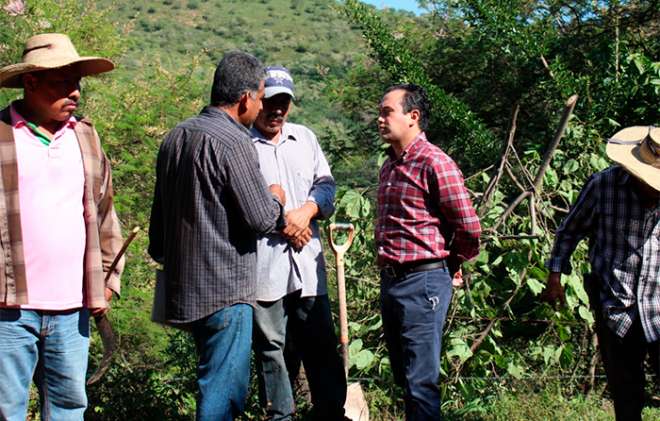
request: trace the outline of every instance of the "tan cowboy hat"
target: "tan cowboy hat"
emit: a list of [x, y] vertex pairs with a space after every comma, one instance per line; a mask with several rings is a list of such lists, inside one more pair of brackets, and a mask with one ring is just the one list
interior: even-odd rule
[[0, 87], [17, 88], [22, 88], [20, 75], [36, 71], [59, 68], [76, 63], [81, 76], [93, 75], [113, 70], [114, 64], [109, 60], [98, 57], [80, 57], [68, 36], [64, 34], [42, 34], [33, 36], [27, 40], [23, 54], [23, 62], [6, 66], [0, 69]]
[[621, 130], [608, 140], [606, 151], [608, 157], [622, 166], [630, 173], [643, 181], [656, 190], [660, 191], [660, 129], [653, 126], [633, 126]]

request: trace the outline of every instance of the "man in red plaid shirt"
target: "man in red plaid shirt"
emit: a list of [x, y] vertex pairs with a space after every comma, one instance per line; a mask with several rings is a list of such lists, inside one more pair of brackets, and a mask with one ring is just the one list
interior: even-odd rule
[[466, 190], [461, 172], [451, 158], [439, 148], [427, 141], [424, 131], [428, 124], [430, 105], [423, 88], [415, 85], [397, 85], [387, 89], [379, 107], [378, 129], [382, 139], [391, 145], [379, 175], [378, 208], [376, 239], [378, 250], [378, 262], [381, 269], [381, 307], [384, 332], [395, 380], [404, 390], [406, 421], [440, 420], [440, 395], [438, 386], [443, 328], [452, 293], [452, 276], [460, 276], [460, 263], [477, 255], [479, 250], [480, 224]]

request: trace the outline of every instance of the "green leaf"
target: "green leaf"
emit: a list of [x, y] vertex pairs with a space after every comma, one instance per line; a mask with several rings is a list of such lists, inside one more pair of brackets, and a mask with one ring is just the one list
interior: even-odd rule
[[537, 295], [541, 293], [541, 292], [544, 288], [544, 284], [543, 284], [536, 279], [529, 277], [527, 280], [527, 285], [530, 289], [534, 295]]
[[364, 349], [351, 358], [351, 360], [359, 370], [363, 370], [371, 366], [375, 359], [374, 353], [369, 350]]
[[349, 352], [349, 356], [351, 359], [361, 351], [363, 346], [363, 343], [361, 339], [354, 339], [349, 345], [349, 349], [348, 347]]
[[570, 288], [571, 290], [580, 301], [581, 302], [587, 305], [589, 304], [589, 298], [584, 287], [583, 283], [581, 279], [578, 275], [572, 274], [565, 277], [566, 279], [566, 283]]
[[370, 217], [369, 216], [371, 212], [371, 203], [367, 198], [363, 197], [361, 197], [361, 217], [364, 218]]
[[517, 379], [521, 379], [522, 378], [524, 373], [523, 368], [519, 366], [514, 364], [513, 362], [509, 362], [507, 369], [508, 374]]
[[556, 172], [553, 168], [549, 167], [546, 172], [545, 176], [544, 177], [545, 185], [551, 188], [553, 188], [557, 186], [559, 182], [559, 180], [558, 176]]
[[484, 264], [488, 262], [489, 254], [487, 250], [483, 249], [479, 254], [475, 260], [478, 263], [480, 263]]
[[543, 358], [546, 365], [548, 365], [550, 361], [554, 354], [556, 348], [552, 345], [548, 345], [548, 346], [543, 347]]
[[579, 169], [579, 164], [576, 160], [572, 159], [569, 159], [571, 160], [567, 161], [563, 168], [563, 172], [567, 175], [571, 174], [575, 172]]
[[590, 324], [594, 324], [594, 319], [592, 314], [590, 310], [585, 306], [581, 305], [578, 310], [578, 312], [581, 318], [586, 321]]
[[464, 362], [472, 356], [472, 352], [465, 341], [460, 338], [454, 338], [450, 340], [450, 348], [447, 354], [448, 358], [458, 357], [462, 364]]
[[349, 331], [356, 335], [361, 331], [363, 327], [360, 323], [354, 322], [349, 322], [348, 327], [349, 327]]
[[350, 218], [354, 219], [358, 219], [360, 216], [360, 212], [362, 200], [362, 196], [357, 190], [351, 189], [346, 192], [343, 196], [340, 202], [341, 207], [345, 208], [347, 214]]

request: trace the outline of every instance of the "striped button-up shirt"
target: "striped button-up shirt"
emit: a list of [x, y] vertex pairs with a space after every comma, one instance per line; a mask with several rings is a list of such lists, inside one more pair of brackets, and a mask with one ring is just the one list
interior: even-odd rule
[[[394, 154], [392, 148], [388, 149], [389, 158], [385, 161], [380, 171], [378, 195], [378, 217], [376, 229], [379, 265], [398, 264], [451, 257], [460, 263], [477, 255], [479, 250], [480, 224], [464, 184], [462, 174], [454, 161], [439, 148], [427, 141], [423, 131], [406, 149], [398, 159]], [[446, 244], [451, 240], [450, 247]]]
[[618, 335], [623, 337], [638, 316], [648, 342], [660, 340], [660, 202], [649, 208], [643, 207], [631, 182], [631, 176], [622, 167], [614, 166], [592, 176], [586, 184], [573, 207], [557, 231], [554, 248], [547, 266], [551, 271], [569, 274], [571, 270], [570, 257], [581, 239], [589, 237], [589, 256], [593, 272], [600, 283], [595, 286], [599, 293], [601, 309], [608, 326]]
[[317, 219], [330, 217], [334, 211], [335, 183], [327, 161], [313, 132], [304, 126], [287, 122], [283, 125], [279, 142], [275, 143], [267, 140], [255, 127], [251, 130], [259, 157], [261, 171], [268, 184], [280, 184], [286, 193], [286, 210], [299, 208], [309, 201], [316, 203], [319, 209], [319, 215], [309, 223], [313, 238], [299, 251], [294, 251], [285, 238], [279, 233], [273, 233], [259, 238], [257, 248], [258, 276], [257, 299], [261, 301], [275, 301], [288, 294], [300, 290], [302, 297], [323, 295], [327, 293], [325, 264]]
[[[83, 300], [86, 307], [93, 308], [108, 306], [104, 295], [106, 286], [117, 293], [120, 293], [120, 275], [123, 268], [123, 258], [119, 263], [105, 284], [105, 276], [122, 245], [120, 226], [113, 204], [113, 195], [110, 165], [103, 151], [97, 134], [91, 122], [83, 117], [74, 129], [82, 155], [84, 174], [83, 213], [85, 224], [85, 248], [83, 266]], [[28, 303], [28, 298], [20, 212], [16, 150], [9, 106], [0, 112], [0, 301], [0, 305], [13, 306]]]
[[181, 123], [168, 134], [159, 150], [156, 170], [157, 176], [149, 234], [150, 239], [149, 252], [154, 259], [163, 263], [165, 275], [165, 318], [168, 323], [185, 323], [198, 320], [228, 306], [238, 303], [254, 304], [256, 289], [256, 246], [257, 234], [266, 234], [284, 225], [282, 207], [270, 192], [260, 172], [257, 154], [248, 130], [219, 108], [208, 106], [200, 114]]

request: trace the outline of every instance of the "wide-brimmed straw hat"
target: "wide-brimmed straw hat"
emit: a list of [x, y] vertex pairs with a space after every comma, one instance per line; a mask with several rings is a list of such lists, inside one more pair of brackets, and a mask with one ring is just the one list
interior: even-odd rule
[[111, 61], [100, 57], [81, 57], [77, 52], [70, 39], [66, 34], [38, 34], [28, 39], [24, 49], [22, 62], [6, 66], [0, 69], [0, 87], [17, 88], [22, 88], [21, 75], [28, 73], [42, 70], [55, 69], [75, 64], [81, 76], [94, 75], [112, 70], [115, 66]]
[[622, 166], [630, 173], [643, 181], [656, 190], [660, 191], [660, 129], [653, 126], [633, 126], [621, 130], [608, 140], [606, 151], [608, 157]]

